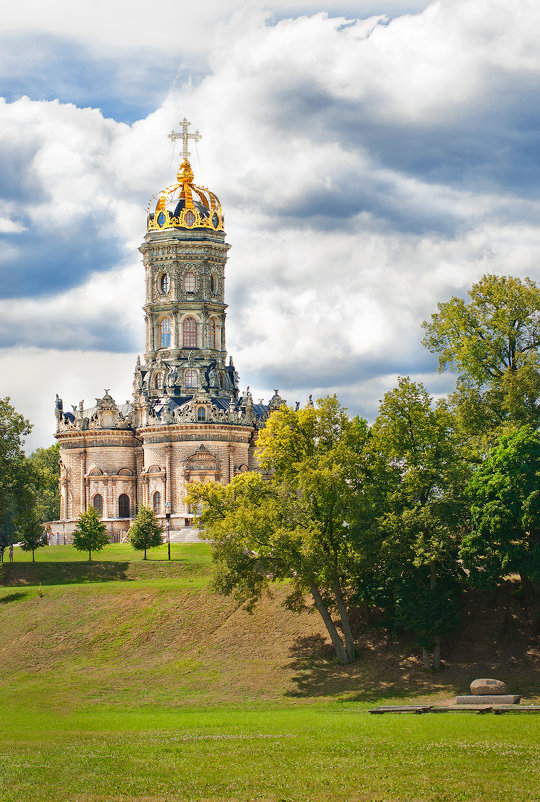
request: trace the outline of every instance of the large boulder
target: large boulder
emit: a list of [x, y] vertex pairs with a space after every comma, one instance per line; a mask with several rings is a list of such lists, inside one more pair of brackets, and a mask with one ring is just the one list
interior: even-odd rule
[[482, 678], [480, 679], [475, 679], [470, 686], [471, 693], [477, 695], [502, 695], [507, 694], [507, 687], [505, 683], [499, 680]]

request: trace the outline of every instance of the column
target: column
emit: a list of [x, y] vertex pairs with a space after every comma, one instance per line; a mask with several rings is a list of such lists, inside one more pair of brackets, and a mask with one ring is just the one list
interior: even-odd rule
[[166, 464], [165, 487], [165, 512], [169, 512], [172, 513], [172, 472], [171, 468], [172, 462], [172, 447], [170, 444], [166, 446]]
[[86, 468], [86, 449], [82, 449], [80, 453], [80, 490], [79, 488], [80, 496], [80, 511], [85, 512], [87, 508], [86, 503], [86, 484], [85, 480]]

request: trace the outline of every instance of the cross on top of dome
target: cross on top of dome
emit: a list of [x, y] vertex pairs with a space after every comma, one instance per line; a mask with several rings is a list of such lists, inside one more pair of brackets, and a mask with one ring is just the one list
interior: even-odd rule
[[168, 136], [173, 142], [180, 139], [183, 141], [182, 148], [182, 156], [184, 160], [187, 160], [190, 155], [188, 148], [189, 139], [193, 139], [197, 143], [202, 137], [198, 130], [194, 133], [189, 133], [188, 128], [191, 124], [185, 116], [184, 119], [177, 125], [182, 126], [182, 133], [174, 132], [174, 128]]

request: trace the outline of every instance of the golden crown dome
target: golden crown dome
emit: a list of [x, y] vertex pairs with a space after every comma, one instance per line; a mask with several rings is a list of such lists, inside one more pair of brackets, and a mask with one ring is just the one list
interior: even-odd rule
[[189, 123], [185, 118], [180, 124], [184, 127], [181, 135], [173, 131], [168, 135], [172, 140], [183, 139], [183, 159], [178, 170], [176, 183], [156, 194], [150, 202], [148, 209], [147, 231], [173, 229], [202, 229], [220, 231], [224, 231], [224, 220], [220, 202], [216, 195], [205, 187], [200, 187], [194, 184], [194, 174], [188, 158], [187, 142], [190, 137], [196, 141], [202, 137], [198, 132], [189, 135], [187, 131]]

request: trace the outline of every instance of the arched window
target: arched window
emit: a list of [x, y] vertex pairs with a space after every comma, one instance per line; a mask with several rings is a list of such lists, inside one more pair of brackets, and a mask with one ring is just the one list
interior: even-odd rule
[[155, 385], [156, 389], [161, 389], [163, 386], [163, 374], [164, 373], [160, 372], [156, 374], [155, 379]]
[[97, 511], [100, 518], [103, 514], [103, 499], [101, 495], [97, 494], [93, 497], [92, 501], [92, 505], [96, 510]]
[[130, 518], [130, 502], [128, 494], [120, 494], [118, 501], [118, 518]]
[[217, 293], [217, 279], [214, 273], [211, 273], [210, 280], [210, 290], [213, 294]]
[[197, 410], [197, 420], [200, 421], [205, 421], [206, 419], [206, 411], [204, 407], [199, 407]]
[[216, 322], [214, 318], [211, 318], [209, 322], [208, 337], [209, 342], [208, 343], [208, 347], [212, 349], [216, 349]]
[[187, 388], [195, 388], [199, 386], [198, 375], [198, 371], [193, 369], [188, 369], [185, 374], [185, 384]]
[[195, 319], [191, 317], [186, 317], [183, 321], [183, 348], [197, 348], [197, 323]]
[[167, 273], [163, 273], [160, 279], [160, 290], [162, 294], [166, 294], [169, 290], [170, 286], [170, 281], [169, 276]]
[[197, 284], [196, 275], [190, 271], [185, 274], [184, 279], [184, 290], [187, 292], [195, 292]]
[[152, 501], [153, 509], [156, 515], [159, 515], [160, 511], [160, 493], [161, 492], [157, 491], [153, 493]]
[[161, 322], [160, 326], [161, 338], [161, 346], [166, 348], [170, 347], [171, 341], [171, 322], [169, 318], [164, 318]]

